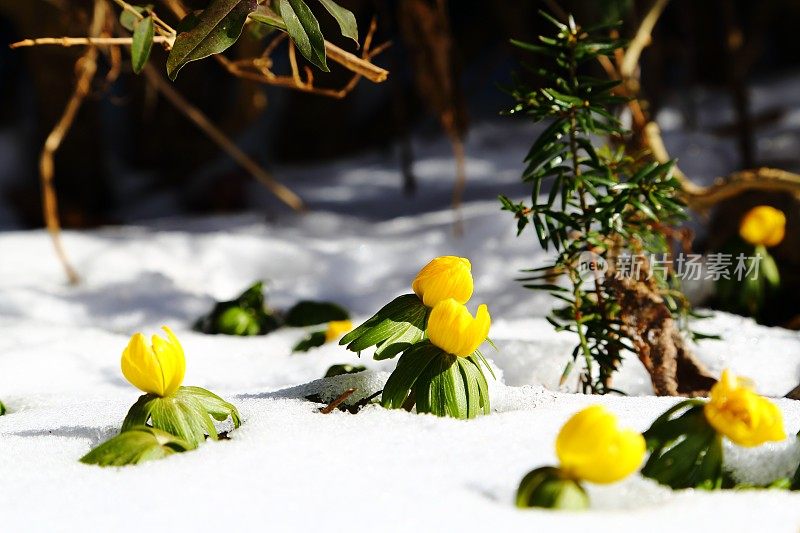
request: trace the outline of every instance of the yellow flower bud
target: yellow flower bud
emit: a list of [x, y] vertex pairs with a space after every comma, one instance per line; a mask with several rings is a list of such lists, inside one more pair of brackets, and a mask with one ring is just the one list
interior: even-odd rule
[[351, 320], [340, 320], [338, 321], [332, 321], [328, 323], [325, 333], [325, 342], [328, 343], [337, 340], [346, 333], [352, 330], [353, 326]]
[[170, 328], [164, 326], [162, 329], [167, 333], [167, 340], [156, 335], [152, 335], [152, 345], [147, 345], [145, 336], [140, 332], [133, 335], [122, 355], [121, 367], [123, 375], [133, 385], [146, 393], [150, 393], [163, 397], [173, 394], [180, 386], [183, 380], [185, 372], [185, 358], [183, 349], [178, 340]]
[[761, 245], [768, 247], [774, 247], [781, 243], [785, 236], [786, 216], [782, 211], [767, 205], [761, 205], [753, 208], [741, 219], [739, 230], [740, 236], [746, 241], [756, 246]]
[[710, 400], [704, 407], [704, 413], [710, 425], [718, 432], [740, 446], [753, 447], [768, 441], [780, 441], [786, 438], [780, 410], [774, 403], [756, 393], [748, 380], [738, 377], [728, 370], [724, 370], [720, 379], [710, 390]]
[[473, 281], [471, 273], [471, 265], [469, 259], [453, 256], [442, 256], [434, 259], [421, 269], [412, 283], [412, 289], [427, 307], [433, 307], [440, 301], [451, 298], [462, 304], [467, 303], [473, 292]]
[[646, 447], [644, 437], [634, 430], [619, 430], [615, 416], [600, 405], [594, 405], [582, 410], [571, 417], [561, 429], [556, 440], [556, 452], [561, 464], [561, 469], [570, 476], [595, 483], [606, 484], [621, 480], [637, 470], [640, 466], [644, 458]]
[[471, 355], [487, 339], [491, 321], [486, 304], [480, 305], [474, 318], [465, 306], [454, 299], [449, 298], [436, 304], [430, 314], [427, 326], [427, 334], [432, 344], [451, 354], [463, 357]]

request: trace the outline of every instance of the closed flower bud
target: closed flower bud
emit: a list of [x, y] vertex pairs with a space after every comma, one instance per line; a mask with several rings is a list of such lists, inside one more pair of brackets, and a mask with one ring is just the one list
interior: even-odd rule
[[251, 313], [239, 307], [231, 307], [226, 310], [218, 317], [217, 326], [218, 331], [223, 334], [240, 336], [257, 335], [260, 330], [258, 319]]
[[165, 326], [161, 328], [167, 333], [167, 340], [156, 335], [152, 335], [152, 344], [148, 346], [145, 336], [140, 333], [134, 334], [122, 355], [121, 367], [123, 375], [130, 383], [144, 392], [154, 394], [161, 397], [170, 396], [179, 388], [183, 380], [185, 372], [185, 361], [184, 352], [177, 338], [169, 328]]
[[353, 326], [351, 320], [340, 320], [338, 321], [332, 321], [328, 323], [325, 333], [325, 341], [326, 343], [335, 341], [345, 334], [352, 330]]
[[471, 265], [469, 259], [451, 256], [443, 256], [434, 259], [421, 269], [412, 283], [412, 289], [427, 307], [433, 307], [440, 301], [451, 298], [462, 304], [467, 303], [473, 292], [473, 281], [471, 273]]
[[613, 483], [626, 477], [638, 469], [644, 458], [646, 446], [642, 435], [632, 430], [619, 430], [615, 416], [599, 404], [582, 410], [571, 417], [562, 428], [556, 440], [556, 452], [561, 464], [561, 469], [569, 475], [579, 479], [601, 484]]
[[720, 379], [711, 389], [710, 400], [704, 407], [704, 414], [710, 425], [718, 432], [740, 446], [751, 447], [760, 445], [768, 441], [780, 441], [786, 439], [781, 412], [776, 405], [753, 390], [748, 380], [738, 377], [728, 370], [724, 370]]
[[552, 467], [542, 467], [531, 472], [523, 478], [518, 489], [516, 500], [516, 506], [522, 508], [537, 507], [550, 509], [571, 510], [582, 510], [588, 508], [589, 504], [588, 496], [578, 481], [565, 475], [560, 469]]
[[741, 219], [739, 230], [740, 236], [746, 241], [756, 246], [761, 245], [768, 247], [775, 247], [783, 241], [785, 234], [786, 218], [783, 212], [770, 206], [762, 205], [753, 208]]
[[467, 357], [477, 350], [486, 339], [489, 331], [491, 321], [487, 306], [483, 304], [479, 306], [475, 318], [471, 315], [465, 306], [451, 298], [439, 302], [430, 313], [427, 326], [427, 334], [431, 343], [450, 354], [463, 357]]

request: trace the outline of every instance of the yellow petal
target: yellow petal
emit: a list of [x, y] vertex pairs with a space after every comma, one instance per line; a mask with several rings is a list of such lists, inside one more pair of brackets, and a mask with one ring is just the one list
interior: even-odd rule
[[563, 470], [570, 476], [596, 483], [613, 483], [626, 477], [637, 470], [643, 461], [646, 449], [644, 438], [637, 432], [630, 430], [619, 430], [615, 416], [600, 405], [595, 405], [587, 408], [573, 415], [562, 428], [556, 440], [556, 452]]
[[457, 356], [466, 357], [472, 354], [486, 340], [490, 326], [491, 320], [486, 305], [480, 305], [476, 317], [472, 316], [464, 305], [453, 299], [449, 298], [441, 301], [434, 306], [428, 319], [427, 328], [427, 335], [432, 343], [446, 352]]
[[183, 380], [185, 372], [185, 358], [183, 349], [174, 333], [169, 328], [163, 327], [168, 336], [166, 340], [155, 335], [152, 338], [152, 346], [147, 346], [145, 336], [139, 332], [133, 335], [127, 347], [123, 352], [121, 364], [123, 374], [129, 382], [144, 392], [155, 394], [159, 396], [169, 396], [179, 388]]
[[757, 394], [748, 380], [739, 378], [726, 369], [719, 380], [711, 389], [709, 402], [704, 406], [704, 413], [709, 424], [719, 433], [740, 446], [751, 447], [770, 441], [780, 441], [786, 438], [781, 412], [777, 406], [769, 400]]
[[473, 293], [473, 281], [471, 273], [471, 265], [468, 259], [454, 256], [442, 256], [434, 259], [421, 269], [412, 283], [412, 289], [427, 307], [433, 307], [439, 302], [445, 299], [452, 298], [463, 304], [467, 302]]
[[130, 383], [144, 392], [162, 395], [163, 391], [163, 378], [158, 361], [151, 347], [147, 345], [144, 335], [137, 332], [131, 339], [122, 356], [121, 365], [122, 373]]
[[746, 241], [754, 245], [763, 245], [768, 247], [772, 247], [776, 246], [782, 242], [785, 236], [786, 216], [782, 211], [767, 205], [764, 205], [755, 207], [746, 213], [740, 223], [739, 232], [741, 237]]
[[339, 321], [333, 321], [329, 322], [325, 333], [325, 342], [327, 343], [335, 341], [345, 334], [352, 330], [352, 322], [349, 320], [341, 320]]

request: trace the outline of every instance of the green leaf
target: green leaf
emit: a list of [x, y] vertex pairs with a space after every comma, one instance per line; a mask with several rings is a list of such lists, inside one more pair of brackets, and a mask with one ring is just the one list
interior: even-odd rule
[[365, 366], [358, 365], [344, 364], [336, 364], [338, 365], [333, 365], [325, 372], [324, 378], [328, 378], [337, 376], [342, 375], [346, 375], [358, 373], [362, 372], [366, 370]]
[[241, 34], [243, 26], [248, 17], [257, 7], [257, 0], [213, 0], [207, 9], [194, 19], [191, 29], [178, 34], [173, 47], [167, 60], [167, 72], [171, 80], [175, 80], [179, 71], [188, 63], [222, 52], [235, 43]]
[[139, 426], [125, 431], [96, 447], [80, 459], [82, 463], [103, 466], [122, 466], [136, 464], [150, 460], [161, 459], [170, 455], [190, 450], [192, 447], [184, 441], [164, 431], [149, 427]]
[[210, 313], [198, 319], [194, 326], [195, 330], [209, 334], [220, 334], [241, 336], [264, 335], [279, 328], [281, 324], [278, 318], [266, 307], [264, 293], [263, 282], [259, 281], [249, 287], [234, 300], [217, 302]]
[[423, 338], [428, 309], [415, 294], [407, 294], [397, 298], [385, 306], [363, 324], [346, 335], [340, 341], [340, 345], [346, 345], [349, 351], [360, 352], [369, 347], [379, 345], [375, 355], [377, 360], [392, 357], [405, 350]]
[[443, 354], [442, 350], [434, 346], [428, 340], [415, 345], [401, 356], [395, 369], [389, 377], [383, 389], [381, 403], [384, 408], [402, 408], [411, 390], [422, 373], [432, 364], [439, 354]]
[[468, 405], [469, 409], [468, 414], [468, 418], [473, 418], [479, 412], [485, 414], [489, 414], [491, 409], [487, 381], [477, 361], [471, 356], [467, 358], [459, 358], [459, 363], [466, 385]]
[[131, 52], [133, 70], [137, 75], [143, 70], [149, 58], [152, 49], [155, 30], [152, 17], [148, 16], [135, 24], [132, 41]]
[[332, 0], [319, 0], [325, 8], [336, 20], [339, 25], [342, 35], [351, 39], [358, 45], [358, 31], [356, 19], [352, 12], [340, 6]]
[[275, 28], [285, 31], [287, 30], [285, 23], [281, 17], [266, 5], [259, 5], [255, 11], [249, 15], [251, 19]]
[[417, 401], [417, 413], [427, 412], [439, 416], [449, 416], [455, 418], [464, 419], [468, 418], [468, 404], [464, 382], [460, 372], [460, 366], [457, 362], [458, 357], [442, 353], [429, 366], [414, 388]]
[[279, 0], [280, 14], [286, 26], [288, 33], [303, 56], [313, 64], [325, 72], [329, 71], [326, 61], [324, 38], [319, 27], [318, 21], [303, 0]]
[[237, 408], [233, 405], [212, 392], [200, 387], [192, 386], [186, 386], [179, 388], [176, 394], [191, 396], [198, 400], [207, 412], [216, 420], [221, 422], [230, 417], [232, 421], [234, 428], [240, 427], [241, 423], [240, 415]]
[[293, 347], [292, 352], [307, 352], [313, 348], [319, 347], [324, 345], [326, 341], [326, 331], [316, 331], [318, 332], [313, 332], [306, 336]]
[[[120, 25], [129, 31], [133, 32], [135, 28], [136, 23], [140, 21], [141, 17], [137, 16], [127, 9], [121, 12], [119, 18]], [[135, 11], [141, 15], [144, 15], [148, 11], [152, 9], [153, 5], [148, 5], [147, 7], [135, 6], [131, 6]]]
[[287, 326], [294, 327], [303, 327], [327, 323], [333, 321], [349, 320], [349, 313], [342, 307], [334, 303], [328, 302], [306, 301], [301, 301], [288, 310], [285, 316], [284, 321]]
[[209, 391], [196, 387], [181, 387], [172, 396], [162, 397], [151, 394], [144, 395], [132, 406], [123, 422], [122, 431], [126, 431], [134, 427], [147, 425], [148, 421], [154, 428], [162, 430], [186, 441], [191, 448], [195, 448], [204, 441], [206, 436], [214, 440], [218, 438], [213, 419], [221, 421], [230, 416], [235, 427], [240, 426], [240, 417], [235, 407]]
[[6, 406], [0, 401], [0, 416], [5, 415], [7, 412]]

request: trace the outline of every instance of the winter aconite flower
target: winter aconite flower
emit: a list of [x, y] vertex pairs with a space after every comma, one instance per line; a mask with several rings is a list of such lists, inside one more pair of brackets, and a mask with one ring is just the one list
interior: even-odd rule
[[339, 320], [337, 321], [332, 321], [328, 323], [325, 333], [325, 342], [332, 342], [339, 339], [339, 338], [353, 329], [351, 320]]
[[412, 289], [427, 307], [433, 307], [442, 300], [451, 298], [462, 304], [467, 303], [473, 292], [473, 281], [471, 273], [471, 264], [468, 259], [454, 256], [442, 256], [434, 259], [423, 267], [412, 282]]
[[646, 446], [645, 441], [641, 434], [632, 430], [620, 430], [614, 415], [601, 406], [596, 405], [587, 408], [573, 415], [562, 428], [556, 440], [556, 452], [561, 464], [561, 470], [575, 478], [602, 484], [613, 483], [626, 477], [638, 469], [644, 458]]
[[156, 335], [152, 336], [152, 344], [148, 346], [145, 336], [141, 333], [134, 334], [123, 352], [121, 364], [122, 372], [126, 379], [134, 386], [147, 393], [151, 393], [161, 397], [171, 396], [180, 386], [184, 377], [186, 364], [183, 349], [174, 333], [165, 325], [162, 329], [166, 332], [167, 336], [166, 340]]
[[475, 318], [471, 315], [465, 306], [454, 299], [450, 298], [438, 302], [429, 315], [427, 327], [427, 334], [432, 344], [451, 354], [463, 357], [473, 354], [486, 339], [489, 331], [491, 320], [486, 305], [479, 305]]
[[709, 423], [713, 428], [736, 444], [747, 447], [753, 447], [769, 441], [779, 441], [786, 438], [781, 413], [778, 407], [770, 401], [756, 393], [748, 380], [738, 377], [728, 370], [724, 370], [720, 379], [711, 389], [710, 400], [704, 407], [704, 413]]
[[774, 247], [781, 243], [785, 236], [786, 216], [782, 211], [770, 206], [762, 205], [753, 208], [742, 218], [739, 229], [740, 236], [746, 241], [756, 246], [761, 245], [768, 247]]

